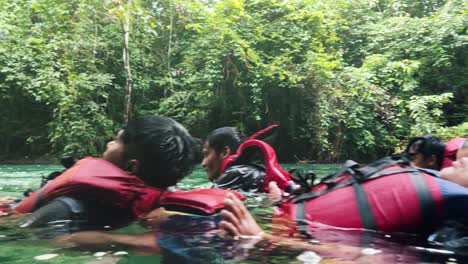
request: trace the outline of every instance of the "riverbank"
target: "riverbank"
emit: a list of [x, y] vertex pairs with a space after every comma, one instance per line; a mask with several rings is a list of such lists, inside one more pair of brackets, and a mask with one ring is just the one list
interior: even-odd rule
[[11, 164], [12, 165], [33, 164], [60, 164], [60, 158], [56, 156], [52, 155], [42, 155], [44, 156], [32, 157], [27, 156], [21, 157], [0, 157], [0, 164], [5, 165]]

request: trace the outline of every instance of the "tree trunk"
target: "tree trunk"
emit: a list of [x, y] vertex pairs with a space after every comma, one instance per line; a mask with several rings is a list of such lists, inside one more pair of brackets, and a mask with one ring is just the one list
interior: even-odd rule
[[126, 11], [125, 17], [122, 23], [123, 35], [123, 59], [124, 67], [127, 76], [125, 88], [126, 93], [125, 94], [124, 109], [124, 113], [123, 120], [126, 125], [131, 117], [132, 103], [132, 87], [133, 83], [130, 64], [129, 49], [129, 39], [130, 17], [130, 10], [132, 9], [133, 1], [129, 0], [127, 4], [128, 8], [127, 13]]

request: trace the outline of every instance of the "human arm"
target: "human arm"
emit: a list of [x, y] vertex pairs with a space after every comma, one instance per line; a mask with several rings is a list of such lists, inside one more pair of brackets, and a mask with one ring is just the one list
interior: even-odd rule
[[65, 235], [55, 239], [55, 240], [59, 245], [69, 247], [90, 248], [94, 249], [98, 248], [103, 249], [108, 249], [115, 245], [119, 245], [142, 251], [148, 251], [156, 253], [161, 252], [157, 242], [155, 232], [148, 232], [140, 234], [121, 234], [102, 231], [83, 231], [67, 235]]
[[[84, 248], [100, 248], [107, 249], [114, 245], [119, 245], [144, 251], [159, 252], [160, 250], [156, 240], [157, 233], [153, 231], [140, 234], [130, 234], [114, 233], [103, 231], [83, 231], [61, 236], [55, 240], [62, 245]], [[140, 223], [147, 228], [156, 229], [165, 222], [169, 220], [172, 215], [181, 214], [181, 213], [166, 210], [162, 208], [157, 208], [147, 214], [140, 217]]]
[[142, 216], [140, 216], [139, 220], [140, 224], [146, 228], [152, 229], [156, 229], [158, 228], [164, 223], [169, 220], [170, 217], [174, 215], [184, 215], [185, 213], [174, 211], [168, 211], [161, 207], [162, 208], [158, 208], [151, 211], [147, 214]]
[[379, 259], [392, 257], [388, 254], [367, 255], [363, 253], [363, 248], [351, 246], [330, 244], [311, 244], [295, 238], [276, 236], [271, 235], [263, 231], [241, 201], [232, 195], [228, 195], [225, 201], [225, 209], [221, 213], [223, 219], [220, 223], [220, 229], [227, 234], [232, 236], [236, 239], [249, 241], [266, 241], [277, 246], [286, 247], [294, 249], [306, 250], [315, 252], [324, 257], [342, 260], [350, 260], [362, 263], [379, 262]]

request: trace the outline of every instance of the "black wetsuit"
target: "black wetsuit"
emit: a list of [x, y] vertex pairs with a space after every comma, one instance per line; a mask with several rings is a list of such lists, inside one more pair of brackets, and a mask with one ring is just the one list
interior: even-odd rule
[[43, 231], [42, 237], [52, 237], [68, 233], [87, 230], [104, 230], [118, 228], [124, 226], [124, 223], [128, 223], [131, 212], [109, 204], [103, 204], [99, 201], [83, 198], [78, 198], [71, 196], [60, 196], [43, 205], [27, 216], [20, 222], [19, 227], [46, 227]]
[[245, 165], [234, 165], [227, 168], [221, 176], [214, 181], [213, 187], [216, 188], [229, 189], [239, 191], [251, 192], [255, 192], [260, 191], [265, 177], [265, 171], [263, 167], [259, 165], [253, 164], [247, 164]]

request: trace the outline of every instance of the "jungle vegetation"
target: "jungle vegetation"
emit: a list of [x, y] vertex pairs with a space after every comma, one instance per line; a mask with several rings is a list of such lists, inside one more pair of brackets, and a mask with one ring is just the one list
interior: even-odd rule
[[327, 162], [341, 161], [345, 159], [368, 160], [398, 152], [410, 137], [429, 134], [438, 135], [445, 139], [468, 134], [468, 1], [462, 0], [150, 0], [0, 0], [0, 160], [29, 156], [54, 155], [99, 155], [108, 139], [131, 117], [146, 114], [159, 114], [171, 117], [184, 124], [196, 136], [202, 138], [214, 128], [227, 125], [240, 127], [247, 135], [273, 123], [280, 123], [276, 148], [282, 161], [293, 161], [297, 158]]

